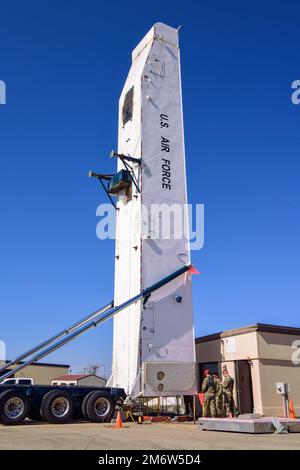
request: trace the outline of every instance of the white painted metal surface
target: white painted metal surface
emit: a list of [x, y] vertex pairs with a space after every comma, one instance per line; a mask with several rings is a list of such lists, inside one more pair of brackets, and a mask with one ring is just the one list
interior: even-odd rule
[[[123, 191], [118, 197], [117, 208], [115, 278], [115, 306], [125, 301], [142, 290], [190, 261], [188, 238], [188, 223], [186, 213], [181, 224], [171, 223], [171, 239], [155, 238], [158, 220], [151, 212], [155, 204], [166, 204], [170, 207], [176, 203], [181, 209], [187, 204], [180, 68], [178, 30], [157, 22], [132, 53], [132, 65], [119, 101], [119, 122], [118, 153], [142, 159], [142, 165], [134, 164], [134, 171], [141, 193], [132, 184], [132, 193]], [[143, 309], [143, 302], [138, 302], [114, 317], [113, 366], [111, 385], [123, 387], [131, 396], [167, 396], [193, 393], [195, 389], [195, 361], [191, 281], [191, 274], [185, 274], [153, 294]], [[125, 168], [119, 159], [118, 170]], [[182, 297], [181, 303], [176, 301], [175, 296]]]

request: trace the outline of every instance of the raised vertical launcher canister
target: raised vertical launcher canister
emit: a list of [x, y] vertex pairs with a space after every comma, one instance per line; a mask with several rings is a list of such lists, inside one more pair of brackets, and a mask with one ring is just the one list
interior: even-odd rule
[[[152, 284], [190, 262], [186, 185], [185, 159], [178, 30], [161, 23], [156, 23], [132, 52], [132, 64], [119, 101], [118, 152], [118, 171], [125, 169], [122, 156], [133, 157], [132, 161], [127, 161], [132, 170], [132, 184], [121, 190], [117, 196], [115, 272], [115, 286], [114, 303], [118, 305], [137, 294]], [[191, 274], [187, 272], [160, 289], [143, 301], [139, 301], [114, 317], [113, 364], [110, 385], [123, 388], [131, 397], [186, 395], [195, 393], [195, 358]], [[170, 236], [161, 229], [160, 223], [168, 220], [168, 210], [170, 214]]]

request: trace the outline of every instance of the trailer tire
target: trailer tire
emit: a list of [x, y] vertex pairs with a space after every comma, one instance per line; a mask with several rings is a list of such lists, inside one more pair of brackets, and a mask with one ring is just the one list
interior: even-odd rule
[[90, 420], [89, 416], [87, 414], [87, 404], [89, 399], [95, 392], [96, 391], [91, 391], [85, 396], [82, 402], [81, 409], [82, 416], [87, 420]]
[[40, 413], [43, 419], [48, 422], [52, 424], [64, 424], [72, 418], [74, 414], [74, 406], [72, 396], [68, 393], [64, 391], [56, 390], [52, 390], [46, 394], [43, 398], [41, 406]]
[[29, 408], [29, 398], [20, 391], [18, 390], [7, 390], [0, 395], [0, 422], [5, 425], [14, 425], [22, 423], [25, 419], [27, 415]]
[[90, 395], [86, 405], [86, 414], [89, 420], [92, 422], [98, 423], [109, 422], [114, 412], [115, 407], [115, 403], [113, 397], [108, 393], [104, 391], [95, 391]]

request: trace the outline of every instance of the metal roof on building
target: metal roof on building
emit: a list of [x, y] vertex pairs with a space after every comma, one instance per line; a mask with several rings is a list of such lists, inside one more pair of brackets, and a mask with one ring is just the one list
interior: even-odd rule
[[232, 336], [235, 336], [252, 332], [265, 332], [281, 334], [288, 334], [298, 336], [300, 336], [300, 328], [296, 327], [285, 326], [275, 325], [269, 324], [257, 323], [255, 324], [238, 328], [203, 336], [197, 337], [195, 340], [196, 344], [199, 343], [211, 341]]

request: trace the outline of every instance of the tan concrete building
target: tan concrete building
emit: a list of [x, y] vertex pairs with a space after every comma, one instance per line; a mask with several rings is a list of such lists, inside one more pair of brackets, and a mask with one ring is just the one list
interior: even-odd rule
[[60, 385], [75, 386], [91, 386], [102, 387], [106, 385], [106, 379], [102, 377], [98, 376], [94, 374], [66, 374], [68, 375], [59, 376], [52, 380], [51, 384], [54, 386]]
[[202, 382], [203, 371], [208, 368], [221, 374], [222, 367], [226, 366], [230, 374], [235, 379], [235, 399], [238, 407], [242, 413], [255, 412], [267, 416], [283, 416], [283, 409], [282, 398], [276, 391], [276, 382], [282, 382], [290, 384], [290, 398], [294, 403], [296, 415], [300, 417], [300, 328], [287, 327], [263, 324], [254, 325], [196, 338], [196, 359], [199, 366], [199, 377]]
[[[19, 378], [25, 377], [28, 378], [33, 378], [35, 384], [47, 385], [51, 385], [51, 381], [56, 377], [68, 374], [69, 369], [69, 365], [62, 364], [44, 363], [36, 363], [27, 366], [22, 370], [13, 375], [12, 377]], [[16, 367], [13, 366], [1, 373], [3, 374], [9, 370], [13, 369]], [[3, 362], [1, 360], [0, 365], [2, 366]], [[6, 361], [7, 364], [10, 361]]]

